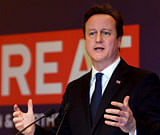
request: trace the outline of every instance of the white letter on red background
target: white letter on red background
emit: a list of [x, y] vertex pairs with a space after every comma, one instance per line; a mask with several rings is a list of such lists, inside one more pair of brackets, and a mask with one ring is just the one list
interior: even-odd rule
[[37, 49], [36, 56], [37, 60], [36, 67], [36, 94], [60, 94], [62, 91], [62, 83], [44, 83], [44, 74], [47, 73], [57, 73], [58, 71], [58, 66], [57, 62], [49, 62], [44, 63], [44, 54], [48, 52], [62, 52], [62, 42], [60, 41], [51, 41], [49, 42], [38, 42], [36, 45]]
[[[9, 84], [9, 79], [13, 77], [15, 77], [20, 88], [22, 95], [29, 95], [30, 93], [29, 86], [28, 88], [27, 82], [25, 78], [25, 75], [28, 71], [31, 65], [31, 61], [29, 49], [23, 44], [12, 44], [8, 45], [4, 45], [2, 48], [2, 96], [8, 96], [10, 95], [9, 90], [10, 82]], [[23, 58], [23, 62], [21, 66], [17, 67], [10, 67], [10, 55], [21, 55]]]
[[[79, 42], [77, 50], [75, 56], [73, 64], [71, 71], [70, 78], [69, 77], [69, 82], [70, 82], [79, 77], [83, 75], [88, 72], [91, 67], [91, 61], [85, 49], [85, 43], [84, 39], [81, 39]], [[87, 63], [86, 62], [88, 70], [84, 71], [82, 71], [80, 70], [82, 63], [83, 57], [84, 57]]]

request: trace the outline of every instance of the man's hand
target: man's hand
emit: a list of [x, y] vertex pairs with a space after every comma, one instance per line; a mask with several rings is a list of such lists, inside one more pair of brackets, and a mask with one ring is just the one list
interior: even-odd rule
[[[108, 120], [105, 120], [105, 124], [112, 126], [119, 127], [123, 132], [130, 133], [134, 134], [134, 133], [136, 129], [136, 121], [130, 108], [128, 103], [129, 101], [129, 96], [126, 96], [124, 99], [123, 103], [118, 102], [114, 101], [111, 102], [112, 105], [121, 109], [107, 109], [105, 110], [106, 114], [104, 114], [104, 118]], [[117, 115], [119, 116], [116, 116]], [[111, 120], [113, 121], [110, 121]]]
[[[28, 125], [35, 120], [34, 114], [33, 112], [33, 108], [32, 101], [31, 98], [28, 102], [28, 112], [26, 113], [22, 112], [16, 103], [14, 106], [13, 119], [13, 121], [17, 130], [19, 130], [19, 131], [26, 127]], [[23, 134], [28, 135], [34, 135], [35, 127], [35, 125], [32, 125], [32, 126], [26, 129], [23, 133]]]

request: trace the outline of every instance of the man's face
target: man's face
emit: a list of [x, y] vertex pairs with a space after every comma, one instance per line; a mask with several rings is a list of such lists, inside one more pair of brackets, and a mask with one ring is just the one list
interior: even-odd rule
[[90, 17], [86, 23], [85, 29], [86, 31], [85, 37], [86, 39], [86, 49], [88, 53], [92, 60], [93, 65], [95, 66], [98, 64], [102, 64], [104, 68], [111, 64], [119, 55], [119, 50], [121, 41], [121, 37], [117, 38], [116, 23], [113, 17], [109, 15], [103, 14], [98, 14]]

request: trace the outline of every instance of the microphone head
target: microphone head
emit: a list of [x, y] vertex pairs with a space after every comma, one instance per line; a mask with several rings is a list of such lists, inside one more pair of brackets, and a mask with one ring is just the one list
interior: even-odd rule
[[44, 116], [47, 117], [51, 116], [52, 114], [56, 113], [55, 109], [53, 108], [49, 109], [48, 111], [44, 112]]

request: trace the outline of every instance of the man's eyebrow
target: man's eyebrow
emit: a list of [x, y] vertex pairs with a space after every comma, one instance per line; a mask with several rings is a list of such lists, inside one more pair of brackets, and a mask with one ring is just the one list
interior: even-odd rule
[[103, 28], [102, 30], [113, 31], [111, 29], [107, 28]]
[[87, 31], [96, 31], [96, 29], [94, 28], [92, 28]]

